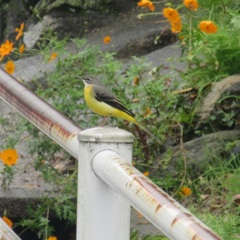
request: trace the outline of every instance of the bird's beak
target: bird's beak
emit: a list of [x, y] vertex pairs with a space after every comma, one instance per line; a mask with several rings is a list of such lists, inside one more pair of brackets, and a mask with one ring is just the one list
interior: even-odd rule
[[84, 84], [86, 87], [86, 82], [85, 81], [81, 76], [77, 76], [77, 78], [79, 78]]

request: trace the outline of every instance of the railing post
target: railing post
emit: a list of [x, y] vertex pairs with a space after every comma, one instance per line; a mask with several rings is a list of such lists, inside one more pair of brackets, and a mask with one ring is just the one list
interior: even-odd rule
[[130, 162], [132, 157], [132, 151], [133, 135], [126, 131], [116, 128], [102, 128], [98, 127], [80, 132], [79, 137], [80, 142], [78, 168], [78, 194], [77, 227], [77, 240], [103, 240], [128, 240], [130, 237], [130, 203], [124, 199], [97, 177], [93, 171], [92, 166], [92, 160], [96, 154], [107, 149], [117, 153]]

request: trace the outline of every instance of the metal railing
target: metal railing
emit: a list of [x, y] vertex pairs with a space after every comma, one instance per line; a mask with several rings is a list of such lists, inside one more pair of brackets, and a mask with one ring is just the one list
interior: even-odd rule
[[43, 100], [38, 97], [10, 75], [0, 68], [0, 95], [2, 99], [13, 107], [37, 127], [65, 149], [73, 156], [79, 160], [78, 165], [77, 238], [77, 240], [126, 240], [130, 238], [130, 207], [131, 205], [139, 211], [151, 222], [167, 236], [171, 239], [188, 240], [188, 239], [201, 240], [206, 240], [221, 239], [220, 237], [147, 178], [135, 168], [131, 164], [133, 135], [123, 130], [116, 128], [95, 128], [82, 131], [77, 125], [58, 112]]
[[0, 239], [3, 240], [21, 240], [9, 226], [0, 218]]

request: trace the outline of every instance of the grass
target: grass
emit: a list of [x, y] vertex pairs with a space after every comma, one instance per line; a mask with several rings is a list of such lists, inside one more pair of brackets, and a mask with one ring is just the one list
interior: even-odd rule
[[[82, 39], [71, 40], [76, 46], [76, 54], [65, 52], [65, 41], [59, 41], [55, 38], [47, 41], [43, 39], [39, 49], [46, 49], [43, 53], [46, 59], [50, 59], [49, 52], [57, 52], [58, 54], [56, 70], [47, 76], [43, 83], [39, 81], [36, 93], [49, 102], [61, 112], [79, 124], [83, 129], [97, 125], [100, 118], [88, 110], [83, 100], [83, 86], [77, 76], [92, 75], [100, 78], [106, 86], [110, 86], [115, 94], [124, 101], [125, 105], [137, 113], [136, 118], [147, 127], [169, 148], [180, 144], [183, 155], [181, 163], [185, 164], [187, 160], [183, 143], [206, 134], [219, 131], [233, 129], [234, 125], [239, 126], [239, 97], [235, 95], [232, 101], [220, 101], [208, 122], [199, 124], [198, 107], [205, 95], [205, 91], [214, 83], [231, 74], [239, 74], [239, 62], [235, 60], [240, 47], [238, 34], [240, 27], [238, 19], [239, 13], [232, 8], [227, 19], [218, 13], [223, 6], [225, 16], [226, 6], [235, 6], [234, 0], [221, 1], [215, 0], [213, 1], [199, 1], [203, 6], [197, 11], [192, 12], [185, 8], [185, 15], [181, 14], [184, 24], [180, 43], [183, 56], [177, 61], [185, 61], [188, 65], [186, 72], [174, 67], [160, 66], [152, 71], [151, 66], [142, 59], [134, 58], [131, 64], [124, 68], [122, 63], [116, 60], [114, 53], [103, 53], [95, 46], [89, 45]], [[199, 172], [179, 166], [174, 175], [159, 178], [157, 174], [152, 179], [162, 188], [166, 191], [224, 239], [233, 240], [240, 238], [240, 207], [233, 204], [233, 197], [240, 193], [240, 174], [239, 165], [232, 166], [223, 158], [219, 160], [207, 142], [206, 145], [211, 149], [201, 154], [207, 159], [207, 165]], [[46, 211], [52, 210], [60, 217], [65, 216], [66, 221], [75, 222], [75, 208], [71, 204], [76, 194], [76, 172], [70, 177], [61, 176], [50, 164], [41, 164], [45, 162], [51, 163], [61, 150], [57, 145], [37, 131], [35, 127], [25, 124], [22, 130], [30, 132], [32, 136], [30, 151], [38, 156], [34, 163], [37, 170], [41, 171], [45, 180], [57, 184], [62, 188], [62, 197], [53, 204], [46, 198], [40, 208], [35, 211], [33, 225], [35, 229], [39, 228], [39, 236], [47, 237], [45, 229], [53, 231], [49, 225], [48, 218], [44, 219], [45, 228], [42, 227], [42, 217]], [[121, 120], [111, 119], [110, 125], [117, 126], [133, 132], [136, 137], [133, 156], [136, 161], [136, 167], [143, 172], [151, 172], [155, 167], [155, 161], [164, 150], [153, 139], [148, 140], [143, 133]], [[218, 20], [219, 32], [208, 36], [197, 28], [199, 21], [209, 17], [209, 13], [214, 20]], [[131, 240], [167, 239], [162, 236], [141, 236], [134, 230], [131, 235]], [[178, 193], [182, 185], [191, 188], [192, 194], [188, 196], [182, 197]], [[160, 171], [166, 166], [172, 164], [170, 155], [169, 160], [165, 159], [161, 162]], [[231, 153], [231, 149], [227, 146], [221, 151]], [[7, 145], [13, 145], [9, 137]], [[180, 90], [180, 94], [173, 94], [176, 90]], [[195, 24], [190, 27], [189, 21]], [[174, 81], [180, 77], [182, 81]], [[189, 91], [181, 91], [187, 89], [193, 89]], [[25, 222], [28, 227], [31, 223]], [[139, 80], [134, 83], [134, 78]], [[169, 73], [165, 74], [167, 68]], [[236, 143], [236, 139], [231, 141]], [[64, 55], [64, 59], [60, 57]]]
[[[240, 205], [235, 204], [233, 200], [235, 196], [240, 193], [240, 169], [225, 163], [219, 160], [218, 166], [209, 166], [210, 171], [202, 173], [195, 181], [193, 184], [194, 186], [193, 193], [187, 197], [174, 196], [178, 201], [194, 215], [223, 239], [232, 240], [240, 239]], [[131, 234], [131, 240], [150, 240], [169, 239], [162, 236], [141, 236], [138, 232], [134, 231]]]

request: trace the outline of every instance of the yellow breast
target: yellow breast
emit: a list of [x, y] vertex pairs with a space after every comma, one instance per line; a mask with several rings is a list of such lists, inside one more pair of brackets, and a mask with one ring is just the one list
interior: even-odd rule
[[95, 99], [95, 95], [93, 89], [94, 88], [90, 85], [89, 85], [85, 87], [84, 92], [84, 96], [86, 103], [91, 110], [96, 113], [103, 116], [113, 116], [121, 118], [134, 123], [136, 124], [136, 120], [131, 116], [126, 113], [107, 104], [103, 102], [101, 102]]
[[94, 112], [104, 116], [113, 116], [115, 111], [115, 109], [107, 104], [103, 102], [101, 102], [95, 99], [95, 95], [92, 86], [86, 86], [84, 90], [84, 96], [86, 103], [90, 109]]

